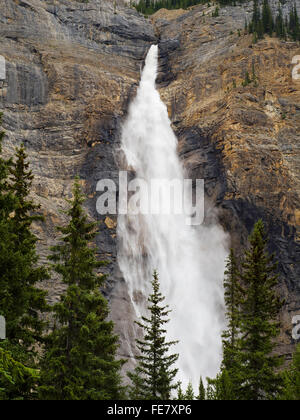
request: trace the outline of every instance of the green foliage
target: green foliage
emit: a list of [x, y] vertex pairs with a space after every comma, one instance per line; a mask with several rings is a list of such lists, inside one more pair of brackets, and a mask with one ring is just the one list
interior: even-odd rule
[[182, 389], [181, 383], [178, 384], [177, 393], [178, 393], [177, 396], [177, 400], [183, 401], [185, 397], [184, 393]]
[[279, 4], [278, 13], [275, 22], [275, 32], [277, 37], [279, 38], [286, 39], [287, 37], [287, 31], [283, 16], [282, 10]]
[[274, 262], [274, 256], [267, 253], [267, 240], [263, 223], [260, 219], [256, 224], [249, 239], [250, 249], [246, 251], [243, 264], [242, 279], [244, 290], [241, 306], [241, 316], [240, 363], [239, 373], [240, 377], [240, 384], [239, 399], [257, 400], [264, 399], [272, 399], [281, 389], [281, 376], [276, 373], [282, 362], [281, 358], [273, 354], [275, 346], [274, 340], [278, 337], [280, 324], [277, 319], [283, 303], [277, 295], [278, 277], [275, 273], [277, 266]]
[[181, 8], [185, 9], [189, 7], [193, 6], [197, 4], [203, 4], [207, 3], [207, 0], [157, 0], [159, 1], [151, 0], [141, 0], [133, 4], [136, 9], [140, 12], [146, 15], [150, 15], [162, 8], [171, 9], [176, 9]]
[[293, 361], [288, 369], [284, 372], [283, 376], [284, 382], [284, 386], [282, 394], [279, 399], [284, 400], [291, 400], [300, 401], [300, 344], [298, 344], [295, 353], [293, 357]]
[[278, 278], [274, 261], [274, 256], [269, 254], [267, 250], [267, 239], [263, 223], [260, 219], [255, 225], [254, 229], [249, 239], [249, 249], [245, 251], [241, 273], [238, 268], [239, 264], [232, 249], [228, 258], [224, 281], [227, 327], [223, 334], [223, 359], [220, 372], [215, 379], [208, 379], [208, 385], [206, 393], [206, 399], [213, 400], [260, 400], [277, 398], [282, 389], [282, 380], [278, 370], [282, 363], [282, 359], [274, 354], [276, 338], [278, 337], [280, 324], [277, 320], [283, 303], [277, 295]]
[[173, 384], [173, 381], [179, 369], [173, 367], [178, 358], [178, 354], [169, 354], [169, 350], [172, 345], [177, 344], [177, 341], [166, 342], [166, 331], [163, 326], [170, 321], [166, 318], [169, 314], [168, 306], [162, 306], [161, 303], [165, 300], [160, 291], [160, 287], [157, 273], [154, 271], [152, 284], [153, 292], [148, 299], [149, 304], [148, 309], [150, 313], [150, 318], [142, 317], [142, 322], [137, 323], [144, 331], [144, 340], [137, 340], [137, 344], [140, 354], [137, 358], [138, 364], [134, 372], [127, 373], [132, 382], [130, 393], [131, 398], [136, 400], [141, 399], [159, 400], [170, 399], [172, 390], [178, 388], [178, 384]]
[[258, 0], [254, 0], [254, 4], [252, 20], [247, 29], [251, 33], [253, 34], [253, 42], [255, 43], [264, 37], [264, 33], [272, 37], [275, 32], [276, 37], [286, 40], [288, 36], [293, 40], [296, 41], [300, 40], [300, 25], [296, 5], [293, 6], [289, 14], [289, 19], [284, 20], [282, 9], [280, 3], [279, 5], [276, 17], [274, 19], [270, 5], [268, 0], [263, 0], [262, 12], [259, 6]]
[[249, 83], [250, 85], [252, 81], [251, 79], [248, 70], [245, 75], [244, 81], [242, 82], [242, 86], [245, 87], [249, 85]]
[[254, 63], [252, 63], [252, 72], [251, 77], [249, 71], [246, 71], [244, 81], [242, 82], [242, 86], [245, 87], [246, 87], [251, 84], [253, 84], [256, 88], [258, 85], [258, 78], [256, 74], [255, 69]]
[[226, 371], [226, 377], [222, 376], [221, 380], [227, 380], [227, 375], [230, 375], [232, 382], [232, 388], [234, 383], [238, 382], [237, 377], [238, 373], [237, 368], [239, 364], [239, 355], [240, 349], [239, 345], [241, 318], [241, 304], [243, 291], [240, 282], [240, 273], [238, 267], [238, 263], [233, 249], [231, 249], [228, 259], [225, 274], [224, 285], [225, 301], [226, 309], [227, 329], [222, 333], [223, 343], [223, 350], [222, 373]]
[[197, 398], [197, 400], [206, 400], [206, 392], [202, 377], [200, 377], [199, 390], [199, 394]]
[[300, 28], [299, 19], [296, 6], [294, 3], [294, 5], [290, 12], [289, 19], [288, 28], [288, 32], [291, 37], [294, 41], [299, 41], [300, 39]]
[[38, 370], [25, 367], [24, 365], [13, 358], [11, 352], [0, 347], [0, 400], [10, 400], [33, 399], [35, 394], [35, 389], [39, 375]]
[[66, 212], [69, 219], [67, 226], [57, 228], [61, 234], [60, 243], [52, 248], [53, 253], [50, 258], [53, 262], [55, 271], [61, 276], [62, 281], [67, 287], [59, 302], [54, 307], [55, 325], [47, 340], [46, 349], [42, 364], [39, 393], [40, 399], [71, 400], [95, 400], [120, 399], [124, 393], [121, 385], [120, 370], [124, 362], [115, 360], [118, 338], [113, 332], [114, 324], [106, 319], [109, 313], [107, 302], [99, 290], [104, 284], [105, 276], [96, 274], [94, 270], [106, 263], [97, 261], [95, 249], [89, 248], [89, 242], [94, 239], [96, 232], [96, 227], [94, 223], [89, 223], [82, 207], [84, 200], [79, 183], [76, 181], [73, 190], [73, 199], [68, 201], [70, 208]]
[[45, 300], [46, 292], [36, 287], [36, 285], [49, 278], [49, 274], [44, 266], [37, 267], [38, 259], [36, 251], [36, 245], [38, 238], [31, 232], [32, 222], [44, 219], [35, 213], [41, 208], [29, 198], [33, 177], [27, 158], [23, 144], [20, 148], [16, 149], [15, 160], [9, 167], [10, 179], [9, 187], [15, 199], [14, 211], [9, 220], [14, 245], [11, 249], [11, 252], [15, 253], [19, 259], [19, 265], [13, 268], [8, 269], [6, 273], [6, 280], [5, 295], [1, 301], [1, 305], [4, 308], [3, 313], [6, 318], [7, 334], [10, 342], [22, 342], [26, 349], [32, 347], [36, 342], [41, 340], [43, 332], [45, 328], [45, 322], [40, 319], [40, 314], [47, 311], [48, 307]]
[[263, 2], [262, 15], [262, 20], [264, 32], [272, 36], [274, 27], [274, 24], [273, 17], [270, 5], [268, 0], [264, 0]]
[[195, 396], [192, 384], [190, 381], [189, 383], [185, 393], [183, 392], [182, 388], [181, 383], [178, 384], [177, 391], [177, 400], [181, 400], [181, 401], [185, 400], [190, 401], [195, 400]]
[[[35, 350], [35, 344], [41, 340], [45, 324], [40, 318], [40, 313], [46, 311], [45, 293], [35, 286], [49, 277], [47, 271], [44, 267], [37, 267], [38, 257], [36, 253], [36, 246], [37, 238], [31, 231], [32, 222], [38, 218], [34, 214], [38, 207], [28, 198], [33, 177], [26, 161], [24, 146], [16, 150], [15, 162], [11, 159], [7, 160], [0, 157], [0, 314], [6, 318], [6, 332], [14, 358], [22, 354], [22, 362], [34, 366]], [[1, 142], [5, 133], [1, 132], [0, 137], [0, 154], [1, 152]], [[3, 349], [4, 342], [0, 345]]]
[[225, 369], [218, 375], [217, 375], [216, 379], [208, 379], [208, 384], [206, 392], [206, 400], [223, 400], [227, 401], [236, 400], [236, 395], [233, 384], [231, 378], [229, 374]]
[[212, 14], [212, 17], [219, 17], [219, 14], [220, 10], [218, 6], [217, 6], [215, 10]]
[[184, 398], [186, 400], [190, 401], [195, 400], [195, 396], [192, 384], [193, 383], [189, 382]]

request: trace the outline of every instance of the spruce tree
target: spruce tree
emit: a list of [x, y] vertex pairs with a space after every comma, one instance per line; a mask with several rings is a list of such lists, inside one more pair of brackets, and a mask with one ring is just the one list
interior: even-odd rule
[[298, 344], [296, 348], [295, 354], [293, 356], [293, 360], [289, 368], [283, 373], [284, 385], [282, 394], [280, 397], [281, 400], [300, 400], [300, 344]]
[[[12, 162], [12, 159], [4, 159], [2, 156], [2, 145], [5, 134], [5, 132], [0, 129], [0, 223], [2, 228], [7, 227], [7, 220], [8, 216], [14, 208], [14, 200], [8, 186], [8, 182], [9, 168]], [[3, 115], [4, 114], [0, 113], [0, 126], [1, 124]]]
[[18, 268], [18, 273], [11, 276], [10, 283], [11, 290], [8, 290], [12, 297], [11, 301], [13, 305], [10, 312], [10, 317], [6, 318], [7, 326], [7, 334], [10, 341], [15, 341], [22, 342], [26, 349], [31, 348], [37, 341], [41, 341], [44, 330], [46, 326], [40, 315], [48, 310], [46, 302], [46, 292], [35, 286], [50, 278], [47, 269], [43, 266], [37, 266], [39, 258], [36, 251], [36, 245], [38, 241], [38, 237], [31, 232], [32, 222], [44, 220], [37, 213], [41, 206], [36, 204], [29, 197], [31, 190], [32, 182], [34, 177], [27, 161], [27, 157], [23, 144], [21, 147], [16, 149], [15, 159], [9, 169], [10, 175], [10, 182], [9, 187], [16, 199], [14, 211], [10, 221], [14, 237], [14, 252], [18, 255], [22, 255], [22, 266]]
[[275, 28], [276, 36], [280, 38], [285, 39], [286, 37], [286, 29], [284, 20], [283, 15], [282, 8], [279, 6], [278, 12], [275, 23]]
[[53, 253], [50, 258], [54, 265], [54, 269], [60, 276], [66, 288], [59, 301], [53, 308], [55, 323], [52, 331], [48, 337], [44, 357], [42, 362], [39, 395], [41, 399], [52, 400], [97, 400], [118, 399], [122, 398], [123, 390], [121, 383], [120, 370], [124, 361], [116, 360], [116, 354], [118, 337], [113, 332], [114, 326], [113, 322], [106, 320], [109, 313], [108, 304], [100, 290], [105, 281], [105, 276], [96, 274], [95, 270], [106, 263], [96, 260], [96, 250], [88, 245], [94, 239], [96, 232], [96, 224], [89, 222], [82, 206], [85, 199], [81, 191], [79, 181], [76, 180], [73, 190], [73, 198], [68, 200], [69, 208], [66, 212], [69, 220], [68, 225], [58, 228], [61, 235], [59, 243], [51, 249]]
[[[40, 319], [40, 313], [47, 309], [45, 298], [45, 292], [36, 287], [37, 283], [48, 277], [46, 269], [37, 267], [38, 258], [35, 247], [37, 239], [31, 232], [31, 223], [36, 218], [30, 214], [35, 211], [37, 207], [27, 198], [30, 191], [32, 176], [27, 164], [24, 149], [16, 151], [16, 163], [12, 159], [6, 160], [0, 157], [0, 314], [6, 318], [6, 331], [7, 339], [0, 344], [2, 348], [11, 351], [14, 358], [20, 362], [34, 366], [34, 357], [36, 356], [35, 345], [37, 341], [41, 340], [44, 324]], [[0, 153], [1, 151], [1, 141], [5, 133], [0, 134]]]
[[261, 18], [260, 8], [259, 7], [258, 0], [254, 0], [253, 7], [253, 11], [252, 20], [250, 26], [250, 33], [258, 33], [259, 29], [259, 25]]
[[199, 394], [197, 398], [199, 400], [206, 400], [206, 392], [203, 381], [202, 377], [200, 377], [199, 390]]
[[270, 399], [274, 398], [281, 388], [281, 380], [277, 370], [281, 363], [281, 358], [273, 354], [275, 346], [274, 341], [279, 333], [279, 323], [277, 319], [283, 303], [277, 295], [278, 277], [273, 255], [269, 255], [267, 248], [267, 240], [263, 223], [260, 219], [255, 225], [254, 229], [249, 239], [250, 249], [246, 251], [244, 260], [242, 277], [244, 290], [244, 295], [241, 302], [241, 330], [240, 351], [241, 363], [239, 371], [240, 377], [240, 384], [239, 399], [255, 400]]
[[179, 400], [183, 401], [184, 399], [184, 392], [183, 392], [181, 383], [178, 384], [177, 393], [177, 400]]
[[230, 401], [238, 399], [229, 373], [224, 369], [219, 375], [217, 375], [216, 379], [212, 379], [208, 378], [208, 385], [206, 393], [206, 398], [207, 400]]
[[264, 0], [263, 3], [262, 16], [262, 20], [264, 33], [268, 33], [271, 37], [273, 33], [274, 23], [272, 13], [268, 0]]
[[290, 35], [294, 41], [300, 40], [300, 26], [298, 14], [296, 5], [294, 3], [294, 5], [290, 12], [289, 22], [288, 26]]
[[0, 348], [0, 400], [19, 400], [24, 399], [29, 400], [35, 398], [35, 391], [39, 375], [38, 370], [26, 367], [21, 363], [15, 360], [12, 356], [11, 352]]
[[137, 358], [138, 364], [134, 372], [127, 373], [132, 382], [130, 393], [131, 399], [165, 400], [170, 399], [172, 390], [178, 388], [178, 384], [174, 384], [174, 380], [178, 371], [174, 366], [179, 357], [178, 354], [169, 354], [170, 347], [178, 343], [175, 341], [166, 342], [166, 330], [163, 326], [169, 322], [168, 316], [171, 311], [165, 306], [160, 305], [165, 299], [160, 291], [160, 286], [156, 270], [153, 275], [152, 287], [153, 291], [148, 300], [149, 303], [148, 308], [150, 314], [150, 318], [142, 317], [142, 322], [137, 322], [144, 332], [144, 337], [142, 340], [138, 339], [137, 344], [140, 354]]
[[240, 356], [240, 331], [241, 317], [240, 310], [242, 295], [242, 288], [240, 284], [240, 273], [238, 267], [238, 263], [233, 249], [231, 249], [227, 261], [224, 282], [224, 293], [226, 310], [225, 312], [227, 323], [227, 329], [222, 333], [223, 343], [223, 358], [220, 372], [215, 379], [208, 379], [208, 389], [209, 399], [224, 400], [234, 400], [238, 399], [240, 388], [240, 365], [241, 361]]
[[[10, 221], [11, 217], [10, 216], [14, 210], [15, 206], [15, 198], [10, 190], [8, 180], [9, 172], [9, 168], [12, 164], [12, 160], [3, 158], [2, 153], [2, 143], [6, 132], [0, 130], [0, 315], [6, 316], [5, 309], [5, 300], [7, 297], [7, 290], [8, 282], [6, 276], [7, 270], [12, 269], [15, 267], [17, 256], [13, 253], [12, 248], [14, 241], [12, 234], [11, 224]], [[2, 113], [0, 113], [0, 125], [2, 121]]]
[[237, 367], [239, 363], [239, 349], [240, 327], [241, 320], [240, 309], [242, 294], [242, 288], [240, 284], [240, 275], [237, 260], [233, 249], [231, 249], [227, 262], [224, 283], [225, 303], [226, 309], [227, 329], [222, 333], [223, 343], [223, 353], [222, 370], [226, 370], [231, 375], [232, 382], [237, 373]]
[[195, 396], [192, 384], [193, 383], [189, 382], [184, 398], [186, 400], [190, 401], [195, 400]]

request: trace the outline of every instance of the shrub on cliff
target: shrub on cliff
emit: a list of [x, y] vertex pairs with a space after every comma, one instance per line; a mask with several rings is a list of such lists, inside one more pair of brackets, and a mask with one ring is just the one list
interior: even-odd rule
[[284, 389], [280, 399], [283, 400], [300, 400], [300, 344], [298, 344], [294, 355], [293, 360], [289, 368], [285, 371], [283, 375], [284, 381]]

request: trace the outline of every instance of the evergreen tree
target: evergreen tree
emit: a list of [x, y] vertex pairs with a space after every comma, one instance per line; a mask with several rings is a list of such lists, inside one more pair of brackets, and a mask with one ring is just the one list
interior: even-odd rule
[[[12, 159], [4, 159], [2, 156], [2, 143], [6, 132], [0, 130], [0, 226], [2, 229], [6, 228], [8, 215], [11, 213], [14, 207], [14, 201], [11, 193], [8, 186], [8, 182], [9, 168], [12, 162]], [[3, 113], [0, 113], [0, 125], [1, 125]], [[4, 236], [1, 234], [0, 239]]]
[[178, 392], [177, 396], [177, 400], [183, 401], [185, 398], [184, 391], [183, 393], [182, 387], [180, 382], [178, 385], [177, 394]]
[[[8, 179], [9, 173], [9, 168], [12, 163], [12, 159], [4, 159], [2, 156], [2, 143], [6, 132], [0, 130], [0, 315], [6, 317], [7, 313], [6, 306], [12, 298], [7, 291], [9, 283], [7, 277], [7, 272], [13, 270], [16, 265], [18, 259], [14, 252], [12, 251], [14, 242], [14, 238], [12, 234], [11, 223], [11, 215], [15, 207], [15, 199], [9, 187]], [[2, 120], [2, 113], [0, 113], [0, 125]]]
[[[40, 312], [46, 310], [45, 293], [36, 287], [36, 283], [48, 278], [46, 269], [36, 267], [38, 260], [35, 247], [37, 239], [30, 231], [32, 221], [36, 218], [29, 214], [36, 209], [32, 201], [27, 198], [30, 190], [32, 176], [25, 161], [26, 157], [24, 150], [17, 150], [15, 163], [12, 159], [6, 160], [0, 157], [0, 314], [6, 318], [6, 330], [7, 340], [2, 341], [0, 345], [5, 351], [10, 351], [17, 361], [34, 366], [35, 346], [36, 342], [41, 339], [44, 324], [40, 319]], [[1, 132], [0, 137], [0, 154], [1, 152], [1, 142], [5, 133]]]
[[300, 344], [297, 344], [296, 351], [293, 357], [293, 361], [289, 369], [285, 371], [283, 376], [284, 380], [284, 385], [283, 392], [280, 398], [282, 400], [300, 400]]
[[283, 16], [282, 8], [279, 5], [278, 12], [275, 23], [275, 32], [277, 37], [284, 39], [286, 38], [286, 28]]
[[253, 7], [253, 11], [252, 20], [249, 27], [250, 31], [250, 33], [258, 33], [259, 31], [259, 25], [261, 20], [261, 16], [258, 0], [254, 0]]
[[150, 313], [150, 318], [142, 317], [142, 322], [137, 323], [144, 331], [144, 340], [137, 340], [137, 345], [141, 355], [137, 356], [138, 364], [134, 372], [127, 373], [132, 382], [130, 394], [133, 399], [165, 400], [170, 399], [172, 390], [178, 388], [178, 384], [173, 383], [175, 376], [179, 370], [173, 367], [178, 358], [178, 354], [169, 355], [169, 350], [171, 346], [177, 344], [177, 341], [166, 342], [166, 331], [163, 326], [170, 321], [166, 318], [171, 311], [167, 307], [160, 304], [165, 300], [160, 291], [160, 286], [157, 272], [154, 272], [152, 284], [153, 292], [148, 299], [149, 304], [148, 309]]
[[294, 3], [294, 5], [290, 12], [289, 22], [288, 27], [290, 36], [291, 36], [294, 41], [300, 40], [300, 27], [298, 14], [296, 5]]
[[206, 400], [206, 392], [203, 382], [202, 377], [200, 377], [199, 390], [199, 394], [197, 398], [199, 400]]
[[208, 379], [208, 385], [206, 393], [207, 397], [207, 400], [221, 400], [229, 401], [236, 400], [237, 398], [231, 378], [229, 374], [225, 369], [218, 375], [217, 375], [216, 379]]
[[264, 33], [268, 33], [271, 37], [273, 33], [274, 23], [272, 13], [268, 0], [264, 0], [263, 2], [262, 19]]
[[38, 379], [38, 370], [25, 367], [23, 364], [15, 360], [14, 359], [9, 351], [5, 350], [0, 347], [0, 400], [7, 400], [34, 399], [36, 386]]
[[274, 398], [281, 388], [281, 382], [280, 375], [275, 372], [281, 364], [281, 359], [273, 353], [275, 345], [274, 341], [279, 333], [279, 324], [276, 320], [283, 305], [275, 290], [278, 284], [278, 277], [275, 273], [274, 255], [269, 255], [266, 249], [267, 241], [263, 222], [258, 220], [250, 237], [250, 249], [246, 251], [242, 275], [243, 285], [245, 289], [241, 304], [241, 330], [242, 336], [240, 342], [241, 355], [240, 376], [240, 390], [239, 399], [257, 400]]
[[193, 383], [189, 382], [184, 398], [186, 400], [191, 401], [195, 399], [195, 396], [192, 384]]
[[35, 204], [29, 197], [33, 179], [34, 178], [27, 162], [27, 156], [23, 145], [16, 149], [15, 160], [9, 168], [10, 175], [10, 181], [9, 188], [12, 192], [16, 200], [13, 214], [10, 219], [11, 228], [14, 238], [14, 244], [13, 251], [18, 255], [22, 256], [21, 261], [22, 265], [18, 267], [18, 271], [9, 276], [9, 283], [6, 291], [10, 296], [11, 307], [6, 306], [7, 316], [6, 315], [7, 331], [7, 335], [10, 341], [17, 342], [21, 341], [26, 349], [31, 348], [37, 341], [41, 341], [43, 332], [45, 328], [45, 322], [40, 318], [40, 314], [47, 311], [48, 307], [45, 300], [46, 292], [35, 286], [50, 277], [44, 266], [37, 267], [38, 260], [38, 256], [36, 252], [36, 246], [38, 239], [31, 231], [33, 221], [43, 220], [43, 218], [35, 213], [40, 209], [40, 206]]
[[240, 275], [236, 258], [233, 249], [231, 249], [228, 259], [225, 274], [224, 286], [227, 324], [228, 325], [227, 330], [224, 331], [222, 335], [223, 341], [223, 352], [222, 371], [225, 370], [230, 376], [232, 383], [239, 382], [237, 378], [239, 372], [238, 368], [240, 360], [239, 359], [240, 351], [239, 347], [240, 331], [241, 318], [240, 309], [242, 294], [242, 289], [240, 283]]
[[113, 333], [114, 324], [106, 319], [109, 313], [107, 302], [99, 290], [104, 284], [105, 276], [96, 274], [94, 269], [103, 266], [104, 262], [96, 261], [96, 250], [89, 247], [89, 243], [96, 235], [96, 224], [89, 223], [82, 207], [84, 200], [78, 179], [73, 187], [73, 198], [68, 201], [70, 207], [66, 212], [69, 219], [67, 226], [57, 228], [61, 234], [60, 243], [52, 248], [53, 253], [50, 258], [53, 262], [55, 271], [61, 276], [62, 281], [67, 287], [59, 302], [53, 307], [55, 322], [54, 327], [48, 338], [44, 357], [42, 363], [39, 393], [41, 399], [70, 400], [95, 400], [120, 399], [124, 393], [121, 385], [120, 370], [124, 362], [116, 360], [116, 354], [118, 337]]

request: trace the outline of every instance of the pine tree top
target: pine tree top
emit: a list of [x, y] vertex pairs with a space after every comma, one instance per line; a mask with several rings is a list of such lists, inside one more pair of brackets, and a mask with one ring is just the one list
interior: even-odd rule
[[53, 253], [49, 258], [54, 264], [54, 268], [58, 273], [62, 275], [62, 281], [69, 285], [73, 284], [90, 289], [97, 287], [101, 287], [104, 283], [106, 276], [97, 274], [93, 271], [97, 268], [107, 265], [106, 261], [98, 261], [96, 258], [96, 250], [90, 247], [91, 240], [94, 239], [97, 233], [97, 224], [93, 222], [89, 222], [86, 214], [83, 209], [82, 205], [85, 201], [85, 197], [81, 191], [79, 179], [76, 179], [73, 189], [73, 198], [67, 201], [69, 204], [69, 209], [64, 212], [69, 218], [69, 222], [66, 226], [62, 226], [57, 228], [62, 235], [61, 240], [59, 244], [51, 248]]

